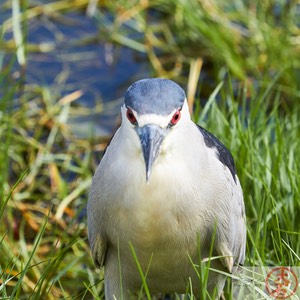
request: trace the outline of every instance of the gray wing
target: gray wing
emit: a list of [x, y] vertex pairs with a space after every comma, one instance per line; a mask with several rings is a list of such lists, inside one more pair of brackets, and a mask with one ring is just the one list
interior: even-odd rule
[[235, 183], [232, 201], [233, 201], [230, 213], [231, 226], [228, 228], [230, 232], [225, 232], [226, 240], [231, 242], [229, 243], [222, 241], [217, 245], [217, 251], [220, 255], [225, 257], [222, 260], [223, 265], [230, 271], [232, 271], [234, 265], [239, 264], [243, 264], [245, 258], [246, 236], [245, 210], [242, 190], [236, 171], [234, 160], [230, 152], [214, 135], [198, 125], [196, 125], [203, 136], [206, 146], [210, 148], [215, 148], [216, 150], [219, 161], [229, 169]]
[[218, 255], [222, 256], [221, 260], [224, 267], [230, 272], [234, 271], [237, 266], [243, 264], [245, 259], [246, 237], [246, 222], [244, 204], [242, 192], [238, 177], [236, 175], [236, 184], [235, 189], [232, 200], [231, 208], [227, 217], [229, 222], [225, 222], [226, 226], [221, 226], [221, 230], [217, 230], [217, 234], [220, 238], [216, 245], [216, 248]]
[[[93, 178], [89, 193], [89, 196], [87, 206], [87, 212], [88, 234], [88, 238], [93, 258], [96, 266], [101, 268], [104, 264], [107, 250], [107, 241], [102, 227], [104, 221], [103, 202], [103, 194], [101, 190], [101, 177], [103, 177], [101, 173], [101, 162], [97, 169]], [[104, 150], [106, 151], [108, 147]]]
[[[107, 158], [108, 152], [109, 147], [118, 130], [112, 135], [105, 149], [100, 163], [96, 170], [95, 174], [93, 178], [89, 194], [87, 206], [88, 237], [92, 253], [93, 258], [96, 266], [101, 267], [105, 264], [105, 260], [107, 252], [107, 240], [104, 230], [106, 220], [105, 217], [107, 215], [106, 210], [107, 205], [105, 199], [108, 199], [109, 196], [105, 187], [105, 182], [110, 182], [107, 178], [107, 174], [103, 174], [103, 169], [105, 169], [105, 162], [107, 165], [107, 160], [104, 159]], [[104, 183], [103, 179], [105, 178], [107, 179]]]
[[234, 247], [233, 252], [233, 253], [236, 257], [236, 263], [243, 265], [245, 259], [246, 241], [246, 235], [247, 237], [246, 228], [246, 221], [245, 208], [243, 196], [242, 191], [238, 177], [236, 177], [237, 181], [238, 191], [239, 191], [238, 196], [235, 201], [235, 206], [236, 208], [234, 212], [234, 216], [236, 221], [236, 225], [234, 233], [234, 239], [236, 247]]
[[107, 246], [107, 242], [105, 238], [102, 233], [101, 226], [101, 214], [98, 213], [99, 211], [97, 204], [99, 204], [98, 197], [97, 188], [95, 188], [96, 182], [96, 177], [94, 176], [92, 184], [90, 191], [89, 196], [87, 207], [87, 211], [88, 233], [88, 237], [91, 250], [93, 259], [97, 267], [102, 267], [104, 264], [106, 254]]

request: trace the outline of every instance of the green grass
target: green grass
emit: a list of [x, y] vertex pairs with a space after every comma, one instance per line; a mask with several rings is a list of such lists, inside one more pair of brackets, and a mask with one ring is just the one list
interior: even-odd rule
[[[299, 4], [292, 2], [258, 1], [247, 5], [242, 1], [227, 2], [223, 1], [162, 1], [106, 2], [91, 13], [99, 29], [99, 35], [94, 41], [113, 42], [117, 46], [129, 47], [138, 54], [142, 53], [152, 68], [152, 75], [172, 78], [188, 88], [188, 100], [194, 104], [194, 119], [222, 140], [232, 152], [244, 192], [247, 217], [248, 238], [247, 242], [246, 265], [285, 265], [300, 266], [300, 138], [299, 75], [300, 61], [299, 28], [296, 23], [297, 11], [299, 17]], [[63, 16], [64, 12], [86, 9], [89, 1], [77, 1], [71, 8], [69, 1], [54, 1], [44, 5], [23, 1], [20, 8], [18, 0], [1, 2], [1, 8], [13, 7], [12, 17], [1, 25], [0, 38], [8, 31], [15, 32], [10, 40], [0, 40], [0, 84], [1, 90], [0, 113], [0, 299], [102, 299], [103, 273], [95, 271], [87, 243], [86, 220], [80, 217], [87, 200], [89, 184], [104, 146], [103, 137], [84, 139], [74, 136], [65, 121], [73, 115], [87, 114], [93, 111], [72, 102], [63, 101], [63, 83], [56, 88], [26, 83], [27, 54], [31, 51], [52, 51], [39, 44], [27, 43], [28, 24], [39, 16]], [[20, 76], [16, 79], [12, 71], [13, 64], [18, 64]], [[139, 269], [146, 293], [146, 273]], [[105, 10], [115, 14], [113, 19], [106, 18]]]

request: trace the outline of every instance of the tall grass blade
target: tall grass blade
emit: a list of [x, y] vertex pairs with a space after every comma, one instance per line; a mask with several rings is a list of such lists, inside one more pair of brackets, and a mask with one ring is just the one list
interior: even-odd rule
[[[150, 300], [152, 299], [149, 288], [148, 287], [146, 280], [147, 274], [147, 270], [145, 275], [140, 264], [137, 256], [133, 246], [132, 243], [129, 243], [130, 249], [133, 256], [134, 261], [136, 265], [140, 276], [142, 281], [142, 285], [146, 295], [147, 299]], [[148, 266], [148, 271], [151, 264], [152, 259], [152, 255], [151, 257]]]

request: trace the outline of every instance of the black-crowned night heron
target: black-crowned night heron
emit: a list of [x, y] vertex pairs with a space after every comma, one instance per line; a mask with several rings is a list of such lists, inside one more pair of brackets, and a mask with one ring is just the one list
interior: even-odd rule
[[[172, 81], [164, 79], [143, 79], [130, 86], [125, 95], [125, 102], [121, 109], [122, 123], [109, 144], [93, 178], [87, 209], [88, 219], [88, 234], [94, 260], [96, 265], [105, 267], [105, 299], [127, 299], [141, 289], [143, 276], [139, 273], [138, 264], [143, 271], [149, 291], [153, 294], [175, 292], [184, 294], [189, 286], [196, 296], [201, 289], [200, 279], [191, 262], [199, 265], [199, 252], [202, 258], [206, 258], [211, 254], [220, 258], [211, 260], [211, 268], [231, 272], [234, 266], [244, 262], [246, 235], [244, 205], [242, 191], [231, 154], [217, 138], [191, 120], [185, 94], [181, 87]], [[217, 272], [209, 272], [207, 290], [211, 295], [215, 287], [219, 296], [222, 292], [226, 276]]]

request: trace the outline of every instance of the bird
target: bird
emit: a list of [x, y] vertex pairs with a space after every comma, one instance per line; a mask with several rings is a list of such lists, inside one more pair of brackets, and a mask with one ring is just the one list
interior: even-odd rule
[[[99, 268], [104, 267], [104, 279], [105, 299], [136, 299], [138, 294], [145, 285], [151, 295], [176, 293], [184, 295], [187, 291], [196, 296], [204, 292], [216, 299], [221, 297], [226, 278], [224, 272], [230, 273], [239, 265], [243, 264], [245, 258], [246, 236], [245, 209], [242, 190], [231, 153], [214, 135], [192, 121], [185, 92], [180, 85], [169, 79], [157, 78], [147, 78], [136, 81], [127, 89], [121, 109], [121, 124], [110, 141], [92, 179], [87, 206], [88, 237], [94, 263]], [[200, 282], [198, 268], [212, 256], [206, 286]]]

